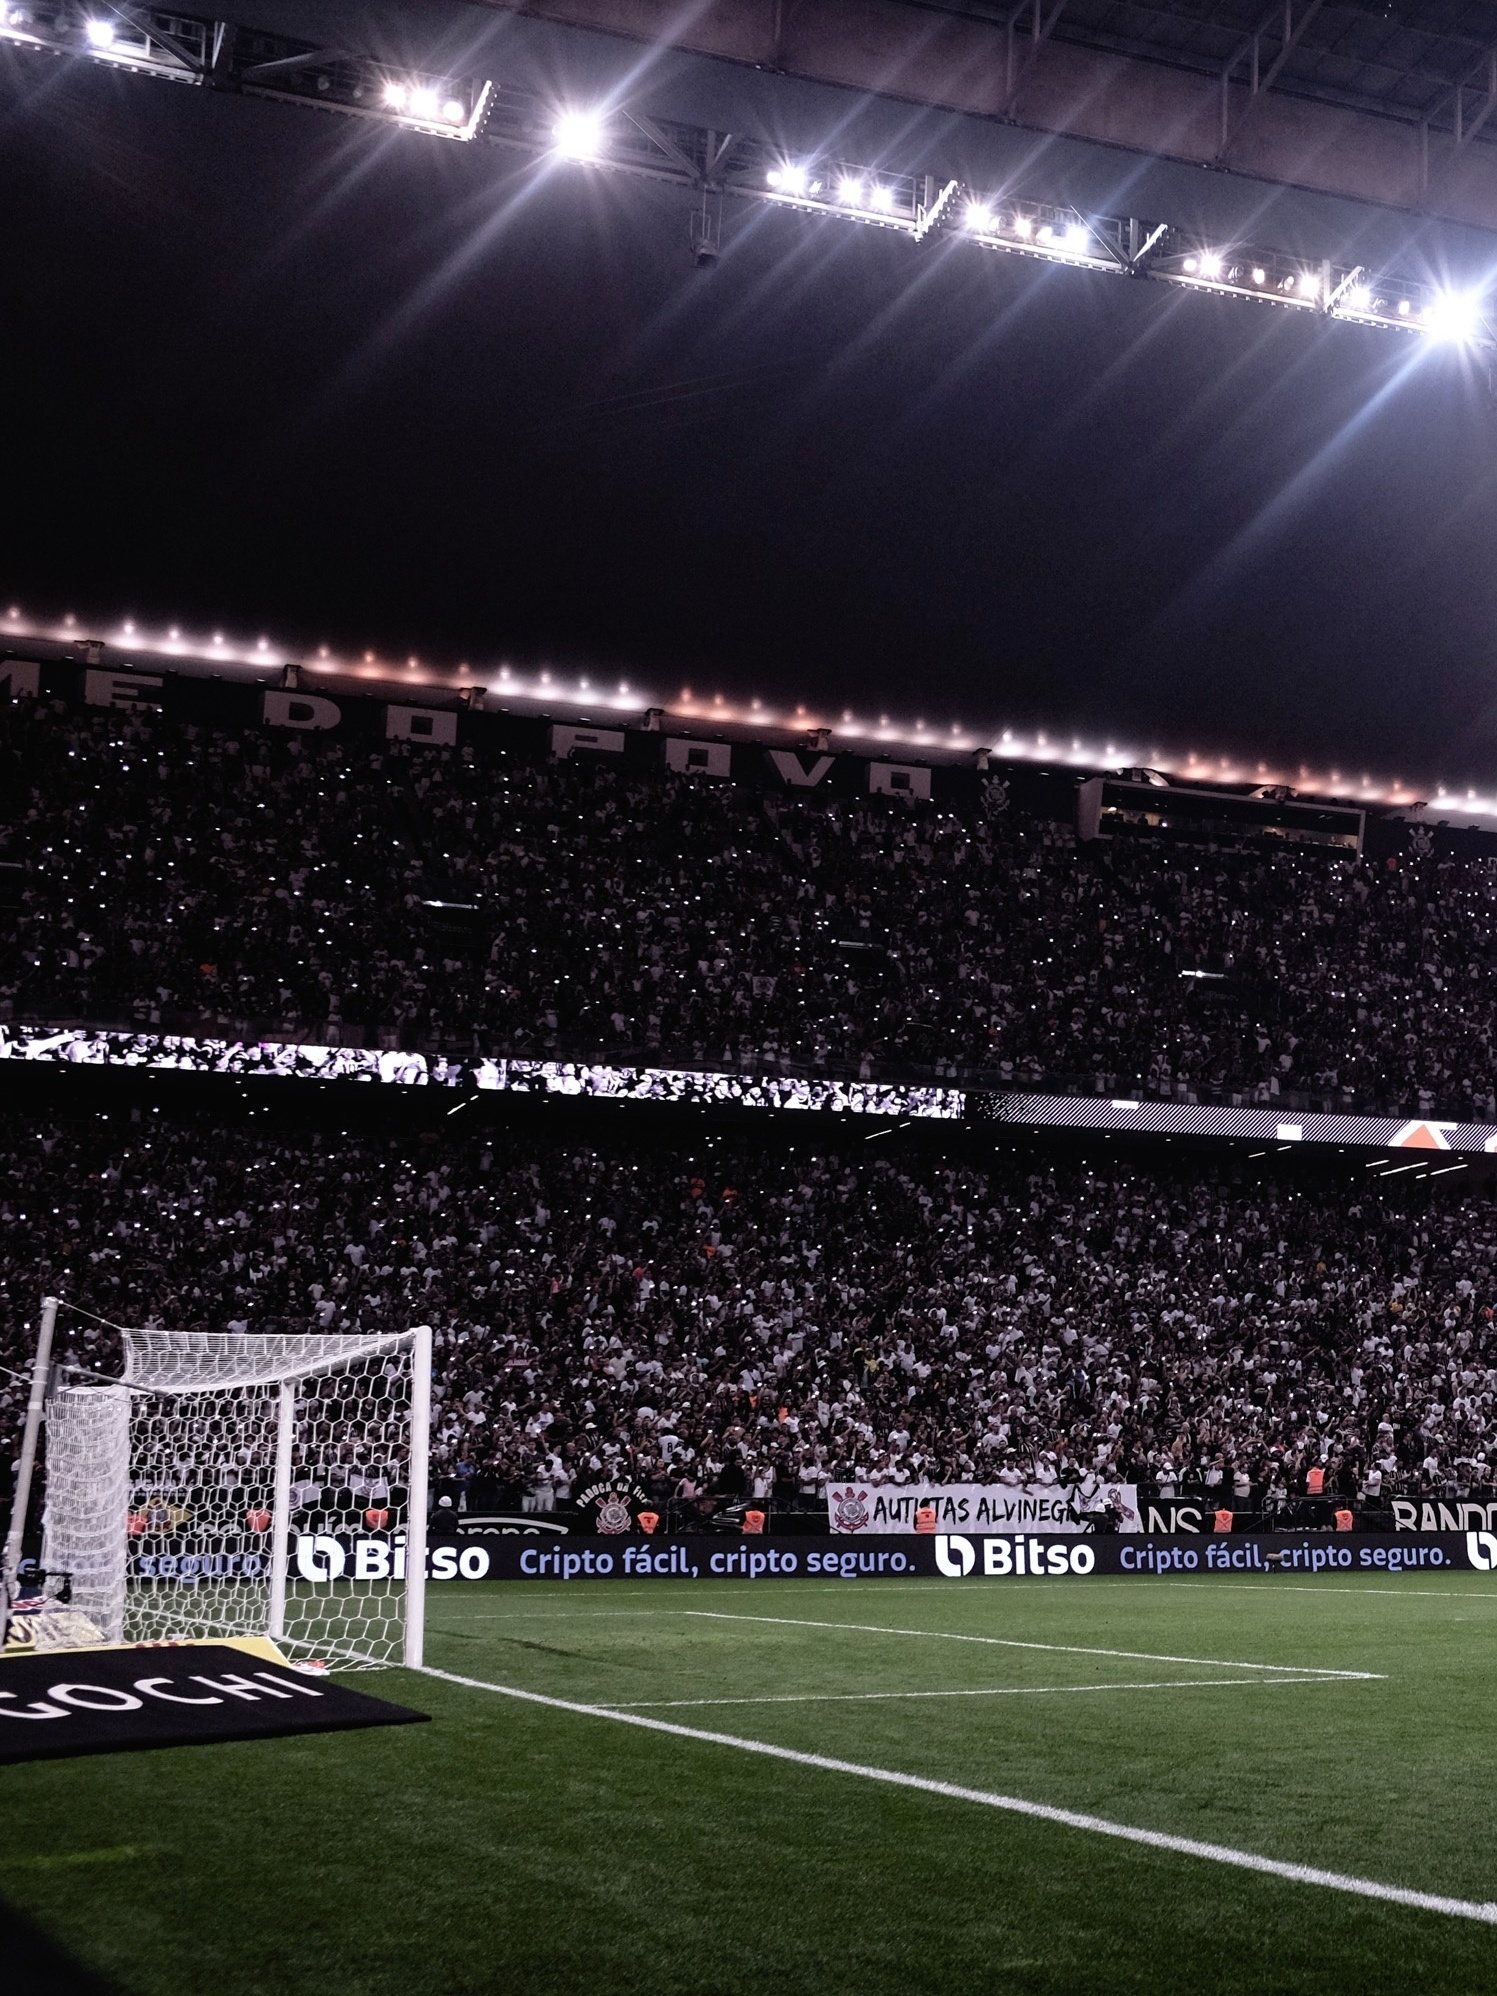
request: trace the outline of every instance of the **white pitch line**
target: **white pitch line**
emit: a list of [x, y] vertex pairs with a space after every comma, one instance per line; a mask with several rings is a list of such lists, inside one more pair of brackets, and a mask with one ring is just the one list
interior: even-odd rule
[[[1497, 1606], [1497, 1595], [1472, 1589], [1418, 1589], [1399, 1585], [1383, 1586], [1359, 1586], [1341, 1584], [1334, 1591], [1337, 1597], [1352, 1592], [1383, 1596], [1412, 1596], [1447, 1598], [1475, 1602], [1480, 1605]], [[1277, 1580], [1273, 1584], [1274, 1591], [1297, 1591], [1320, 1593], [1324, 1590], [1314, 1583]], [[1214, 1585], [1228, 1589], [1234, 1588], [1261, 1593], [1264, 1589], [1249, 1582], [1214, 1581]], [[1163, 1583], [1172, 1586], [1191, 1586], [1191, 1582], [1171, 1579]]]
[[1325, 1684], [1326, 1678], [1285, 1674], [1281, 1676], [1193, 1680], [1127, 1681], [1083, 1685], [991, 1687], [836, 1694], [766, 1694], [738, 1697], [616, 1701], [591, 1708], [599, 1710], [628, 1710], [685, 1707], [794, 1704], [810, 1702], [868, 1702], [894, 1700], [1053, 1695], [1123, 1691], [1148, 1691], [1222, 1687], [1266, 1688], [1283, 1683]]
[[717, 1732], [711, 1732], [630, 1711], [588, 1705], [424, 1666], [424, 1675], [552, 1709], [649, 1730], [700, 1743], [722, 1746], [817, 1770], [854, 1776], [901, 1788], [967, 1802], [1164, 1851], [1413, 1909], [1497, 1925], [1497, 1903], [1471, 1901], [1413, 1890], [1168, 1833], [1154, 1831], [1071, 1810]]
[[1277, 1672], [1298, 1671], [1309, 1677], [1350, 1680], [1381, 1679], [1385, 1674], [1307, 1666], [1237, 1661], [1034, 1642], [963, 1633], [739, 1614], [722, 1611], [683, 1611], [694, 1618], [752, 1622], [851, 1632], [954, 1641], [1027, 1650], [1198, 1665], [1216, 1668]]

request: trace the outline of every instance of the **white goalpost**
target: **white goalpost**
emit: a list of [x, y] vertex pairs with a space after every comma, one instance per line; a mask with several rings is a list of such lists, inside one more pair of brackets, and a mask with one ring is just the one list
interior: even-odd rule
[[[422, 1664], [432, 1333], [424, 1326], [389, 1335], [274, 1335], [126, 1330], [124, 1376], [117, 1382], [55, 1384], [45, 1397], [45, 1493], [41, 1563], [51, 1587], [67, 1582], [67, 1614], [37, 1617], [37, 1641], [54, 1618], [60, 1640], [126, 1642], [259, 1635], [272, 1636], [290, 1656], [347, 1669]], [[7, 1582], [14, 1586], [14, 1562], [7, 1546]], [[19, 1515], [10, 1535], [19, 1548]]]

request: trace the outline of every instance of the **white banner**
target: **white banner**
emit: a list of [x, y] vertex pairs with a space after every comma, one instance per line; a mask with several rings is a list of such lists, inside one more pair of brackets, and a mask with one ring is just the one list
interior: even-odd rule
[[934, 1531], [972, 1531], [980, 1533], [1030, 1532], [1059, 1533], [1084, 1531], [1098, 1512], [1111, 1508], [1117, 1531], [1141, 1531], [1136, 1486], [1116, 1483], [1095, 1484], [1087, 1488], [1060, 1484], [873, 1484], [846, 1483], [827, 1486], [829, 1529], [833, 1534], [915, 1533], [917, 1510], [928, 1507], [935, 1511]]

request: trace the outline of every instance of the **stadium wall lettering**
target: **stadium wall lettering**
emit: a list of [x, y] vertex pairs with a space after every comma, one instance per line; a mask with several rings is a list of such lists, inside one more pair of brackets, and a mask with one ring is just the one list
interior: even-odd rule
[[[1074, 821], [1078, 780], [1089, 773], [1068, 763], [1053, 767], [979, 750], [958, 761], [892, 760], [818, 745], [794, 748], [670, 731], [659, 709], [622, 726], [620, 718], [567, 720], [471, 707], [462, 696], [434, 691], [423, 706], [349, 690], [323, 679], [322, 690], [224, 678], [215, 660], [184, 662], [174, 670], [121, 651], [117, 661], [103, 666], [104, 645], [33, 640], [34, 656], [0, 655], [0, 692], [13, 701], [44, 698], [72, 705], [163, 715], [235, 733], [252, 728], [357, 741], [373, 749], [386, 742], [453, 749], [480, 758], [497, 752], [538, 761], [576, 756], [612, 759], [640, 771], [660, 769], [776, 790], [847, 796], [881, 795], [960, 806], [975, 802], [998, 782], [1028, 809], [1061, 822]], [[1440, 822], [1434, 827], [1437, 849], [1476, 859], [1497, 851], [1497, 836], [1483, 829]], [[1381, 857], [1406, 850], [1412, 828], [1400, 816], [1372, 814], [1366, 821], [1364, 852]]]
[[[808, 1536], [780, 1539], [722, 1534], [657, 1539], [634, 1533], [577, 1535], [545, 1540], [508, 1533], [474, 1532], [428, 1546], [427, 1572], [433, 1584], [502, 1580], [661, 1579], [1058, 1579], [1108, 1577], [1361, 1574], [1391, 1575], [1445, 1571], [1497, 1572], [1497, 1531], [1476, 1529], [1460, 1531], [1388, 1533], [1160, 1534], [1079, 1535], [1073, 1531], [1020, 1533], [954, 1532]], [[310, 1583], [374, 1582], [404, 1578], [404, 1535], [302, 1535], [292, 1539], [291, 1560], [296, 1577]], [[204, 1552], [138, 1553], [131, 1559], [131, 1577], [194, 1587], [201, 1580], [264, 1580], [265, 1555]]]
[[975, 803], [984, 774], [973, 762], [954, 764], [769, 747], [756, 741], [712, 741], [647, 726], [606, 725], [485, 711], [454, 703], [420, 706], [341, 692], [332, 694], [139, 667], [127, 658], [106, 669], [66, 660], [12, 659], [0, 660], [0, 685], [11, 699], [45, 698], [79, 706], [161, 715], [237, 734], [248, 729], [330, 737], [374, 747], [389, 741], [460, 750], [480, 758], [501, 752], [537, 762], [581, 756], [612, 760], [635, 770], [660, 769], [776, 790], [813, 791], [842, 796], [882, 795], [957, 804]]

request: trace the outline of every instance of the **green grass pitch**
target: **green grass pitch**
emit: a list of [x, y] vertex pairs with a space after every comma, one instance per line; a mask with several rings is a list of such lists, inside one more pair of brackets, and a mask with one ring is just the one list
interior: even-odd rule
[[[394, 1671], [353, 1682], [434, 1713], [431, 1726], [45, 1763], [0, 1771], [0, 1894], [130, 1996], [574, 1996], [688, 1996], [767, 1990], [782, 1996], [949, 1996], [959, 1993], [1464, 1992], [1497, 1989], [1497, 1926], [1368, 1899], [932, 1794]], [[1465, 1575], [1401, 1579], [479, 1584], [433, 1591], [428, 1661], [458, 1675], [1050, 1805], [1467, 1902], [1497, 1901], [1497, 1580]]]

